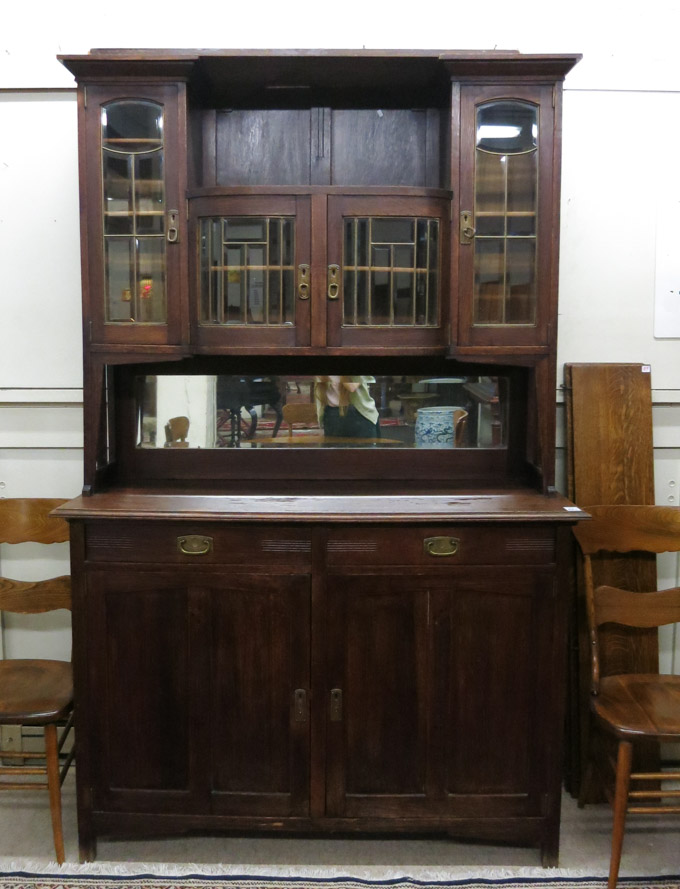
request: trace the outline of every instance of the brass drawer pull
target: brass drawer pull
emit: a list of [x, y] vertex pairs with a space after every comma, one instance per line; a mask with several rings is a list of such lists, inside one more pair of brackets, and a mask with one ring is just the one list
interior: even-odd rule
[[204, 555], [212, 551], [213, 545], [213, 538], [201, 535], [186, 535], [177, 538], [177, 546], [180, 553], [193, 556], [198, 555]]
[[452, 556], [458, 553], [461, 541], [457, 538], [442, 536], [424, 538], [424, 550], [426, 554], [433, 556]]

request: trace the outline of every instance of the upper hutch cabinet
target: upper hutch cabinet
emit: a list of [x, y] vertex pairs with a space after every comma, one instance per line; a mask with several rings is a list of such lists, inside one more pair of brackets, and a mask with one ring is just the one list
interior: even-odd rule
[[468, 355], [548, 353], [554, 347], [556, 299], [561, 80], [578, 57], [522, 56], [517, 53], [287, 53], [231, 52], [127, 53], [125, 76], [113, 82], [125, 52], [112, 50], [63, 59], [81, 85], [87, 344], [178, 347], [185, 354], [296, 352]]

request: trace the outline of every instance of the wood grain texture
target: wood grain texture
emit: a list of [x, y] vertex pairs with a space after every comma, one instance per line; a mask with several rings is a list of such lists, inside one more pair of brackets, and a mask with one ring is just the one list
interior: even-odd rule
[[53, 510], [68, 501], [64, 499], [25, 498], [0, 499], [0, 543], [14, 544], [28, 542], [35, 542], [47, 544], [68, 541], [69, 537], [68, 526], [61, 517], [50, 515]]
[[[567, 439], [568, 496], [585, 510], [594, 505], [654, 504], [651, 375], [639, 364], [566, 364], [565, 375], [568, 429]], [[589, 638], [586, 624], [583, 580], [577, 579], [577, 601], [574, 623], [578, 655], [572, 668], [572, 693], [577, 700], [572, 708], [573, 722], [570, 732], [571, 759], [576, 785], [586, 760], [588, 745], [588, 702], [590, 694]], [[636, 630], [627, 628], [607, 627], [601, 638], [601, 664], [603, 675], [656, 671], [658, 662], [657, 630]], [[604, 584], [640, 591], [656, 589], [656, 564], [654, 556], [633, 553], [625, 555], [596, 554], [592, 559], [595, 586]], [[646, 766], [653, 767], [657, 757], [652, 757]]]

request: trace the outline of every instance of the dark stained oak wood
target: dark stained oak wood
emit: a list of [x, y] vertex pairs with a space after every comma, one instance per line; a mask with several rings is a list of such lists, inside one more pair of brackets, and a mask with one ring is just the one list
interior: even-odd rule
[[[497, 51], [227, 50], [101, 50], [60, 59], [78, 80], [84, 321], [85, 483], [83, 495], [56, 512], [72, 526], [74, 670], [79, 745], [77, 782], [80, 855], [92, 859], [98, 835], [174, 834], [194, 830], [444, 832], [460, 837], [534, 845], [547, 866], [558, 864], [566, 588], [561, 572], [571, 525], [587, 516], [554, 491], [557, 269], [561, 84], [578, 58]], [[475, 449], [137, 448], [139, 376], [168, 373], [355, 374], [357, 365], [377, 374], [504, 377], [508, 404], [505, 442]], [[473, 268], [460, 243], [459, 214], [474, 189], [474, 103], [500, 97], [535, 103], [541, 112], [539, 262], [536, 325], [473, 325], [471, 311]], [[116, 98], [157, 102], [164, 108], [164, 202], [177, 211], [178, 239], [166, 243], [167, 318], [160, 324], [108, 323], [103, 311], [107, 278], [102, 221], [100, 110]], [[244, 216], [295, 220], [293, 275], [308, 264], [307, 289], [296, 292], [293, 323], [205, 324], [200, 312], [200, 219]], [[345, 323], [340, 272], [338, 300], [329, 289], [329, 264], [346, 265], [345, 218], [437, 218], [437, 255], [415, 265], [402, 250], [395, 268], [428, 269], [438, 288], [436, 312], [418, 296], [407, 324], [403, 271], [394, 323]], [[226, 291], [251, 272], [230, 267]], [[125, 261], [112, 277], [115, 288], [125, 281]], [[382, 320], [395, 313], [383, 297]]]

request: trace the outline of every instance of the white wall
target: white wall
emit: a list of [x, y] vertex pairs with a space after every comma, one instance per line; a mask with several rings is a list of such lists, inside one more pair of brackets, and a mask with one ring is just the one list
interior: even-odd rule
[[75, 99], [71, 75], [55, 60], [56, 53], [83, 53], [94, 47], [227, 47], [517, 49], [523, 52], [580, 52], [585, 56], [565, 82], [559, 364], [578, 361], [644, 362], [652, 365], [657, 502], [677, 503], [680, 480], [680, 345], [677, 339], [653, 338], [657, 205], [680, 200], [676, 166], [680, 131], [680, 75], [676, 47], [680, 16], [678, 2], [655, 0], [636, 6], [577, 0], [563, 7], [533, 0], [518, 4], [489, 0], [482, 5], [445, 3], [422, 8], [397, 0], [349, 0], [331, 8], [310, 0], [262, 0], [256, 5], [206, 1], [190, 15], [151, 3], [123, 0], [104, 6], [66, 0], [57, 4], [42, 1], [5, 8], [0, 36], [0, 496], [67, 496], [78, 493], [81, 484], [80, 353], [80, 290]]

